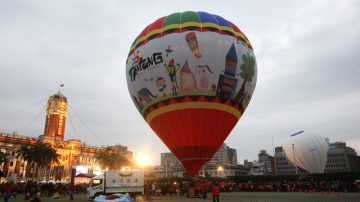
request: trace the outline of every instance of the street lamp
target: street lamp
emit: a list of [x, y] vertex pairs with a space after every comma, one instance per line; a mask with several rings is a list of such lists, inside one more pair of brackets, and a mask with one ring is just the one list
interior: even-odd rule
[[218, 178], [220, 174], [221, 177], [221, 171], [223, 171], [223, 167], [221, 166], [220, 165], [217, 169], [218, 173]]

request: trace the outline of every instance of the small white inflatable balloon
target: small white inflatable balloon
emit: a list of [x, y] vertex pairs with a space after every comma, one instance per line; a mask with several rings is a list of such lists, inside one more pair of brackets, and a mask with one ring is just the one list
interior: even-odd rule
[[294, 134], [289, 137], [283, 146], [285, 153], [289, 161], [290, 161], [295, 165], [311, 173], [324, 173], [325, 165], [327, 160], [328, 144], [325, 140], [325, 138], [315, 134], [311, 133], [306, 133], [303, 131]]

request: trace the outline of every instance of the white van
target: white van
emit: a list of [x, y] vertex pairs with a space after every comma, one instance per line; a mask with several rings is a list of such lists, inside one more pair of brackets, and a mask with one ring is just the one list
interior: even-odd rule
[[128, 193], [133, 197], [139, 194], [144, 195], [144, 172], [140, 170], [128, 170], [124, 171], [114, 170], [109, 171], [105, 171], [103, 175], [95, 176], [91, 181], [89, 186], [87, 190], [88, 196], [90, 198], [94, 198], [102, 194], [103, 195], [118, 193]]

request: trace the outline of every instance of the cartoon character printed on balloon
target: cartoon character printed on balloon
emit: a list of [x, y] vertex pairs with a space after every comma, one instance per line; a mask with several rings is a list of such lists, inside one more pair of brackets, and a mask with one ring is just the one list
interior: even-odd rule
[[180, 67], [180, 65], [178, 62], [176, 65], [174, 59], [170, 59], [170, 60], [167, 65], [165, 62], [164, 65], [165, 69], [169, 76], [172, 84], [172, 89], [173, 95], [177, 95], [178, 94], [177, 91], [179, 88], [177, 81], [177, 79], [176, 75], [177, 71]]
[[159, 93], [162, 93], [164, 97], [165, 95], [166, 97], [165, 88], [167, 87], [165, 82], [166, 82], [164, 78], [162, 77], [158, 77], [156, 81], [156, 85], [158, 88]]
[[197, 38], [196, 39], [196, 35], [195, 32], [191, 32], [187, 34], [186, 34], [185, 38], [187, 42], [188, 46], [196, 58], [201, 58], [201, 54]]
[[146, 104], [148, 104], [153, 100], [150, 98], [157, 98], [157, 95], [153, 95], [150, 91], [150, 90], [144, 87], [145, 88], [140, 89], [137, 94], [138, 99], [140, 103], [143, 103], [145, 101]]
[[133, 64], [138, 64], [140, 60], [143, 55], [143, 53], [138, 50], [137, 51], [133, 53], [133, 58], [132, 56]]
[[208, 89], [209, 87], [209, 80], [207, 76], [207, 72], [211, 73], [212, 75], [213, 73], [208, 65], [198, 65], [197, 67], [197, 71], [196, 71], [199, 76], [200, 76], [200, 80], [199, 85], [200, 89]]
[[[135, 40], [130, 49], [128, 56], [129, 61], [126, 65], [128, 87], [130, 94], [134, 96], [133, 100], [145, 120], [159, 137], [182, 164], [190, 176], [196, 176], [203, 165], [212, 158], [243, 114], [255, 88], [257, 75], [256, 62], [253, 62], [254, 68], [248, 60], [255, 55], [251, 44], [244, 34], [231, 22], [217, 15], [204, 12], [187, 11], [180, 13], [174, 13], [159, 19], [147, 26]], [[142, 55], [138, 50], [144, 50], [144, 56], [138, 58], [138, 63], [132, 64], [130, 58], [137, 55]], [[143, 78], [150, 79], [144, 82]], [[170, 76], [165, 76], [165, 71]], [[149, 81], [152, 76], [154, 81]], [[165, 90], [166, 96], [162, 97]], [[210, 72], [205, 65], [209, 66]], [[244, 54], [246, 59], [242, 58]], [[170, 116], [172, 120], [168, 121]]]

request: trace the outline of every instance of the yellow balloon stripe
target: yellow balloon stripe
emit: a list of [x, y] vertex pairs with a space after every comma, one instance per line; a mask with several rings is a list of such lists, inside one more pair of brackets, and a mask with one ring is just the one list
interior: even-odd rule
[[180, 103], [172, 104], [162, 107], [151, 112], [146, 118], [146, 123], [150, 124], [152, 120], [158, 116], [168, 112], [179, 110], [188, 109], [195, 109], [193, 108], [200, 109], [210, 109], [222, 111], [227, 112], [233, 115], [238, 119], [241, 117], [241, 112], [235, 108], [231, 106], [226, 105], [219, 103], [199, 102], [183, 102], [185, 103]]
[[131, 47], [130, 52], [135, 49], [136, 46], [140, 43], [144, 41], [148, 38], [153, 35], [163, 33], [161, 32], [166, 32], [167, 30], [184, 28], [193, 26], [194, 27], [200, 27], [198, 28], [204, 27], [204, 28], [208, 27], [212, 27], [220, 30], [227, 31], [232, 33], [238, 37], [240, 37], [247, 45], [251, 46], [251, 44], [250, 43], [242, 33], [234, 31], [231, 27], [224, 26], [220, 26], [214, 23], [208, 23], [210, 22], [205, 23], [193, 22], [184, 22], [186, 23], [178, 24], [173, 24], [166, 26], [162, 28], [156, 29], [151, 31], [144, 36], [138, 39], [137, 40], [133, 46]]

